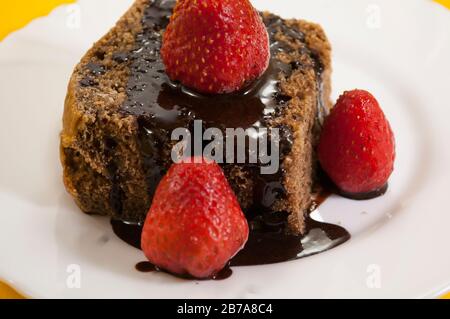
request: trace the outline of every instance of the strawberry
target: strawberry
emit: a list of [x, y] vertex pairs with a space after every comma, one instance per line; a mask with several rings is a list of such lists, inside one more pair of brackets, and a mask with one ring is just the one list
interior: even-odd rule
[[395, 142], [392, 130], [378, 102], [369, 92], [361, 90], [354, 90], [345, 93], [339, 98], [336, 105], [329, 116], [325, 121], [318, 148], [318, 155], [322, 168], [341, 191], [345, 194], [353, 195], [377, 192], [385, 186], [393, 170], [395, 157]]
[[260, 16], [257, 11], [248, 0], [178, 0], [168, 26], [164, 34], [161, 52], [168, 76], [173, 80], [181, 83], [202, 93], [213, 94], [229, 93], [240, 89], [250, 82], [261, 76], [267, 68], [270, 59], [269, 36]]
[[197, 278], [211, 278], [226, 266], [227, 262], [244, 246], [248, 238], [249, 230], [246, 219], [232, 190], [220, 167], [215, 163], [204, 160], [193, 162], [187, 163], [173, 164], [158, 186], [145, 222], [141, 239], [141, 246], [146, 256], [152, 263], [160, 268], [181, 276], [191, 276]]

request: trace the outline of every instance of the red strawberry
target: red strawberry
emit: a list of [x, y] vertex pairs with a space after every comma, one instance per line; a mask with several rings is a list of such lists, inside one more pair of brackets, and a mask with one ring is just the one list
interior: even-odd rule
[[377, 101], [369, 92], [361, 90], [346, 92], [340, 97], [330, 115], [325, 121], [318, 149], [319, 159], [323, 169], [342, 192], [355, 195], [373, 192], [382, 189], [386, 184], [392, 172], [395, 158], [395, 142], [393, 133], [387, 120]]
[[239, 90], [248, 83], [261, 76], [268, 67], [270, 55], [268, 34], [260, 16], [248, 0], [179, 0], [164, 35], [161, 53], [168, 74], [171, 79], [179, 81], [186, 86], [203, 93], [214, 94], [228, 93]]
[[146, 256], [153, 264], [174, 274], [192, 276], [196, 278], [211, 278], [225, 267], [227, 263], [238, 251], [242, 249], [248, 238], [249, 231], [246, 219], [233, 192], [220, 167], [214, 162], [208, 162], [204, 160], [200, 163], [188, 163], [174, 164], [160, 183], [157, 189], [142, 232], [142, 248]]

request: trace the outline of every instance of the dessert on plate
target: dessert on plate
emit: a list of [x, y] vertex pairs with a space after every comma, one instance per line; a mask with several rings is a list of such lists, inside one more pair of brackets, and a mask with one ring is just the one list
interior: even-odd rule
[[156, 187], [172, 163], [171, 150], [174, 143], [170, 138], [171, 130], [180, 127], [191, 127], [193, 119], [201, 119], [207, 125], [220, 128], [235, 127], [249, 128], [254, 126], [279, 127], [281, 134], [281, 169], [275, 174], [265, 176], [260, 174], [257, 165], [225, 164], [223, 169], [244, 210], [259, 209], [289, 212], [290, 230], [300, 234], [304, 228], [304, 217], [311, 204], [311, 193], [315, 164], [313, 148], [316, 143], [320, 122], [330, 107], [330, 78], [331, 70], [330, 45], [320, 26], [299, 20], [285, 20], [268, 13], [261, 14], [270, 36], [271, 59], [267, 71], [249, 88], [250, 92], [244, 96], [239, 92], [222, 96], [207, 96], [192, 97], [166, 76], [160, 52], [163, 32], [168, 24], [174, 1], [147, 1], [139, 0], [108, 34], [95, 44], [76, 68], [70, 81], [64, 114], [64, 126], [61, 138], [61, 151], [65, 185], [83, 211], [135, 222], [143, 222], [149, 207]]
[[[316, 151], [324, 122], [331, 109], [331, 47], [323, 30], [319, 25], [301, 20], [285, 20], [269, 12], [258, 13], [247, 0], [137, 0], [111, 31], [91, 48], [76, 67], [70, 80], [65, 104], [61, 137], [61, 157], [66, 188], [84, 213], [110, 216], [113, 221], [141, 227], [147, 219], [142, 236], [144, 252], [157, 265], [174, 273], [205, 277], [215, 274], [245, 245], [254, 247], [256, 242], [279, 247], [289, 243], [293, 247], [288, 255], [269, 259], [278, 261], [296, 258], [303, 248], [301, 241], [312, 227], [322, 227], [309, 219], [319, 167]], [[228, 129], [257, 130], [265, 129], [267, 139], [269, 145], [279, 150], [279, 164], [275, 172], [263, 173], [268, 163], [263, 161], [240, 161], [236, 152], [217, 166], [200, 157], [198, 164], [173, 164], [173, 149], [180, 142], [173, 139], [173, 132], [180, 128], [192, 133], [199, 122], [202, 133], [213, 127], [228, 138], [230, 134]], [[182, 242], [198, 252], [213, 228], [220, 234], [229, 234], [236, 228], [235, 236], [217, 236], [219, 245], [201, 250], [210, 259], [220, 256], [211, 269], [191, 269], [182, 263], [175, 265], [173, 260], [155, 261], [160, 255], [170, 255], [171, 240]], [[387, 167], [370, 189], [354, 187], [360, 181], [336, 174], [329, 174], [334, 183], [348, 194], [381, 192], [393, 168]], [[152, 236], [166, 221], [189, 220], [189, 213], [205, 221], [202, 244], [193, 245], [189, 238], [202, 241], [191, 229], [204, 223], [181, 222], [169, 235]], [[348, 240], [348, 233], [338, 227], [331, 229], [324, 231], [328, 241], [322, 251]], [[321, 161], [327, 174], [341, 168], [328, 159], [340, 152], [327, 152], [321, 147]], [[335, 127], [327, 130], [326, 145], [340, 146], [341, 140], [331, 142]], [[263, 239], [251, 236], [262, 229], [271, 229], [272, 235]], [[247, 150], [256, 136], [246, 136]], [[206, 173], [211, 173], [218, 185], [211, 184]], [[222, 220], [225, 225], [213, 224], [213, 220]], [[191, 159], [199, 158], [194, 150]], [[157, 226], [146, 226], [159, 220]], [[192, 237], [179, 239], [188, 233]], [[171, 193], [175, 188], [180, 196]], [[197, 210], [186, 208], [187, 203]], [[186, 188], [177, 188], [181, 183]]]

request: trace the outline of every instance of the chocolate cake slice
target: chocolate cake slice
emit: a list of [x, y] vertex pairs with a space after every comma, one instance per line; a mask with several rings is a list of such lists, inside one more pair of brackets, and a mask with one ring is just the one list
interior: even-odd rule
[[195, 120], [202, 120], [203, 128], [214, 127], [224, 130], [228, 128], [278, 128], [280, 133], [280, 168], [275, 174], [261, 174], [262, 163], [234, 163], [222, 164], [225, 174], [249, 219], [268, 218], [287, 215], [287, 232], [301, 235], [305, 226], [305, 216], [309, 211], [316, 164], [314, 148], [323, 117], [328, 113], [330, 105], [331, 48], [321, 26], [300, 20], [284, 20], [270, 13], [261, 14], [270, 36], [271, 57], [270, 66], [263, 76], [241, 92], [217, 96], [200, 95], [170, 81], [164, 70], [160, 54], [162, 35], [168, 23], [174, 4], [173, 0], [137, 0], [112, 30], [91, 48], [77, 66], [71, 78], [65, 103], [61, 141], [61, 157], [66, 188], [83, 212], [110, 216], [114, 219], [132, 223], [143, 223], [157, 184], [172, 163], [171, 154], [172, 148], [178, 141], [171, 141], [171, 133], [176, 128], [192, 129]]

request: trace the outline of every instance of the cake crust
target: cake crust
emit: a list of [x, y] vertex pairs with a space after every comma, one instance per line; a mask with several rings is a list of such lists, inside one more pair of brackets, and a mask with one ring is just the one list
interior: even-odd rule
[[[145, 158], [138, 156], [143, 150], [139, 140], [140, 126], [138, 117], [120, 111], [127, 98], [127, 87], [131, 71], [131, 63], [125, 54], [135, 49], [136, 36], [142, 31], [142, 20], [149, 0], [137, 0], [111, 31], [95, 44], [87, 53], [76, 67], [70, 81], [65, 104], [61, 137], [61, 160], [64, 171], [64, 183], [68, 192], [73, 196], [78, 206], [86, 213], [104, 215], [131, 222], [142, 222], [150, 206], [152, 193], [149, 189]], [[267, 12], [263, 14], [264, 22], [281, 21], [274, 39], [291, 50], [277, 54], [276, 58], [292, 68], [292, 72], [287, 76], [280, 73], [278, 87], [281, 94], [290, 98], [287, 105], [279, 116], [271, 121], [271, 126], [288, 126], [292, 136], [292, 145], [281, 164], [285, 194], [272, 205], [271, 210], [288, 212], [289, 232], [302, 233], [304, 229], [304, 218], [311, 204], [311, 192], [315, 167], [314, 149], [322, 118], [330, 110], [331, 74], [331, 47], [324, 32], [319, 25], [300, 20], [282, 20]], [[244, 210], [253, 207], [254, 183], [246, 170], [237, 165], [225, 165], [224, 171]], [[165, 154], [161, 175], [170, 165], [170, 154]], [[296, 31], [305, 37], [303, 42], [298, 40]], [[163, 147], [170, 151], [171, 146], [169, 142]]]

